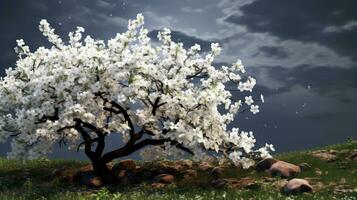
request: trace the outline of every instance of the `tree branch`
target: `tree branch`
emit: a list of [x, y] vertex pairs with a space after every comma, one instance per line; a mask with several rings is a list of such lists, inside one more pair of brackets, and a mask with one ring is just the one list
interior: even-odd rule
[[157, 109], [161, 106], [166, 104], [166, 102], [160, 103], [159, 105], [160, 100], [160, 96], [159, 98], [158, 96], [153, 104], [151, 101], [149, 101], [152, 106], [152, 115], [155, 116], [156, 114]]
[[133, 138], [135, 137], [135, 133], [134, 126], [130, 117], [126, 109], [119, 104], [114, 101], [110, 101], [107, 98], [103, 97], [103, 92], [98, 92], [94, 94], [94, 95], [103, 99], [104, 101], [104, 105], [107, 101], [108, 102], [114, 107], [118, 109], [119, 110], [112, 109], [114, 108], [109, 108], [105, 107], [102, 109], [118, 114], [120, 113], [123, 114], [124, 119], [126, 120], [130, 129], [129, 134], [130, 132], [130, 137]]
[[97, 142], [97, 145], [94, 153], [95, 153], [96, 156], [99, 157], [101, 156], [104, 150], [105, 144], [105, 137], [107, 134], [108, 133], [103, 133], [103, 131], [95, 126], [89, 123], [85, 122], [80, 119], [76, 119], [78, 118], [74, 119], [74, 120], [81, 124], [85, 127], [93, 131], [97, 134], [97, 138], [91, 139], [90, 140], [90, 144], [94, 143], [92, 142]]
[[66, 129], [76, 128], [76, 125], [71, 125], [73, 126], [66, 126], [61, 128], [57, 130], [58, 133], [65, 130]]
[[40, 120], [39, 118], [39, 121], [35, 122], [35, 124], [43, 123], [47, 121], [47, 120], [54, 121], [59, 120], [59, 115], [58, 117], [59, 113], [59, 108], [57, 107], [55, 107], [55, 111], [53, 115], [47, 115], [43, 116]]
[[92, 151], [91, 146], [92, 142], [92, 138], [90, 136], [81, 125], [81, 121], [77, 120], [79, 119], [74, 119], [74, 120], [76, 123], [75, 128], [81, 135], [84, 141], [85, 147], [85, 154], [90, 158], [92, 162], [97, 160], [98, 158], [94, 152]]

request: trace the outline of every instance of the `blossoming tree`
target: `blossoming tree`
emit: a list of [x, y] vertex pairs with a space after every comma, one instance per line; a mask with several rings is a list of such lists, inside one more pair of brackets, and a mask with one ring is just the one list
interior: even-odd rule
[[[267, 157], [273, 146], [269, 145], [253, 151], [255, 140], [251, 132], [245, 132], [235, 128], [228, 130], [228, 125], [233, 121], [236, 114], [248, 109], [254, 114], [259, 112], [259, 107], [250, 95], [243, 100], [234, 100], [230, 91], [226, 89], [227, 83], [235, 83], [239, 92], [250, 93], [257, 81], [251, 77], [243, 78], [244, 68], [240, 60], [229, 67], [225, 66], [218, 68], [212, 66], [215, 56], [219, 55], [221, 48], [215, 42], [211, 46], [211, 52], [201, 53], [197, 44], [188, 49], [184, 48], [182, 43], [177, 43], [171, 40], [169, 29], [164, 29], [158, 35], [160, 45], [152, 44], [147, 34], [148, 30], [142, 27], [145, 18], [139, 13], [136, 19], [129, 21], [127, 31], [107, 41], [96, 40], [88, 36], [82, 40], [83, 28], [78, 27], [76, 31], [69, 33], [69, 43], [65, 44], [45, 20], [40, 21], [39, 29], [53, 46], [49, 48], [40, 47], [32, 53], [22, 40], [17, 40], [18, 61], [15, 68], [6, 69], [6, 76], [0, 79], [0, 141], [11, 140], [12, 151], [7, 156], [33, 159], [44, 156], [51, 151], [53, 143], [57, 142], [78, 150], [84, 148], [84, 152], [90, 159], [97, 174], [109, 181], [111, 175], [107, 163], [141, 149], [142, 157], [168, 156], [190, 154], [196, 159], [202, 159], [213, 154], [220, 158], [229, 158], [234, 164], [246, 167], [252, 166], [255, 157]], [[122, 146], [112, 151], [105, 152], [105, 138], [111, 134], [121, 134], [123, 141]]]

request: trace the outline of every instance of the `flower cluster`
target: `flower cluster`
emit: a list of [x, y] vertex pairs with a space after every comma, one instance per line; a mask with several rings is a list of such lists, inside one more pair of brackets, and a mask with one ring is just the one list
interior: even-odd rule
[[[230, 66], [213, 67], [214, 58], [220, 54], [221, 48], [218, 43], [212, 43], [210, 52], [202, 53], [198, 43], [186, 50], [182, 44], [171, 41], [170, 29], [164, 29], [157, 35], [161, 45], [153, 45], [147, 35], [148, 30], [143, 28], [144, 17], [139, 13], [136, 19], [128, 21], [128, 30], [107, 41], [94, 39], [90, 36], [82, 37], [84, 29], [79, 26], [75, 32], [69, 33], [69, 42], [67, 46], [45, 20], [41, 20], [39, 29], [53, 45], [50, 49], [41, 47], [32, 53], [22, 40], [17, 40], [19, 57], [15, 68], [6, 69], [6, 76], [0, 80], [0, 140], [12, 139], [12, 152], [8, 155], [26, 158], [34, 158], [45, 155], [49, 152], [55, 142], [64, 142], [72, 149], [81, 142], [81, 134], [74, 128], [76, 119], [86, 122], [108, 134], [121, 134], [124, 141], [128, 141], [134, 124], [135, 128], [149, 134], [145, 136], [154, 139], [168, 139], [192, 151], [197, 159], [205, 158], [213, 152], [218, 156], [229, 158], [234, 163], [249, 167], [253, 161], [251, 155], [259, 153], [266, 158], [273, 149], [270, 145], [254, 151], [255, 140], [251, 132], [240, 131], [236, 128], [228, 130], [228, 126], [241, 111], [248, 110], [255, 114], [259, 112], [258, 100], [254, 100], [251, 93], [256, 83], [254, 77], [244, 76], [245, 70], [240, 60]], [[176, 145], [168, 142], [159, 147], [145, 148], [143, 156], [159, 156], [159, 152], [166, 156], [171, 156], [180, 154]], [[246, 95], [243, 101], [232, 97], [231, 91], [225, 89], [228, 83], [233, 83], [239, 91]], [[95, 138], [94, 131], [86, 130], [91, 137]], [[124, 110], [118, 110], [112, 107], [114, 103]], [[150, 153], [151, 149], [156, 153]]]

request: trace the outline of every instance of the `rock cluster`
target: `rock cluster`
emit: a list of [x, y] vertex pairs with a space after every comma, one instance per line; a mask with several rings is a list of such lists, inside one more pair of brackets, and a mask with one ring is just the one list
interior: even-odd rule
[[[123, 185], [133, 185], [145, 182], [153, 188], [157, 189], [164, 188], [178, 181], [185, 181], [192, 182], [196, 181], [198, 176], [202, 174], [209, 175], [205, 178], [209, 181], [211, 187], [218, 188], [249, 189], [256, 189], [260, 188], [261, 184], [251, 177], [247, 177], [238, 179], [234, 178], [226, 178], [226, 170], [227, 166], [215, 166], [209, 162], [195, 163], [190, 160], [180, 160], [175, 162], [169, 161], [148, 162], [138, 166], [136, 164], [134, 160], [129, 159], [118, 162], [114, 165], [110, 164], [109, 167], [114, 176], [117, 177], [118, 184]], [[285, 179], [291, 178], [302, 171], [311, 167], [305, 163], [297, 165], [271, 158], [267, 158], [257, 163], [256, 168], [259, 171], [266, 171], [273, 176], [278, 176]], [[91, 165], [87, 165], [78, 170], [76, 174], [72, 176], [67, 176], [61, 180], [71, 181], [94, 188], [102, 187], [105, 183], [101, 178], [96, 175]], [[300, 179], [292, 179], [284, 182], [284, 184], [280, 186], [282, 191], [287, 194], [293, 194], [301, 192], [312, 192], [312, 187], [306, 180]], [[53, 170], [53, 174], [58, 175], [63, 175], [63, 169]]]
[[[130, 185], [137, 184], [142, 182], [146, 182], [151, 183], [153, 188], [161, 188], [173, 183], [176, 175], [181, 175], [187, 179], [191, 179], [197, 177], [197, 171], [192, 169], [194, 163], [190, 160], [182, 160], [175, 162], [167, 162], [163, 161], [154, 166], [144, 167], [137, 166], [134, 160], [129, 159], [123, 160], [116, 164], [110, 167], [111, 171], [117, 178], [119, 182], [118, 184], [125, 185]], [[91, 165], [87, 165], [78, 170], [76, 174], [71, 177], [66, 177], [66, 181], [71, 181], [91, 187], [101, 187], [105, 184], [102, 179], [96, 175]]]
[[335, 161], [337, 158], [337, 151], [333, 150], [321, 150], [317, 151], [313, 151], [312, 153], [312, 156], [316, 157], [329, 162]]
[[[267, 158], [257, 163], [256, 170], [259, 171], [267, 171], [273, 176], [278, 176], [282, 178], [287, 179], [295, 176], [301, 172], [302, 171], [311, 168], [311, 166], [306, 163], [302, 163], [299, 165], [297, 165], [283, 161], [278, 160], [271, 158]], [[284, 181], [284, 184], [280, 186], [283, 193], [288, 194], [293, 194], [305, 192], [310, 192], [312, 191], [312, 187], [308, 182], [307, 180], [294, 178], [288, 181]]]

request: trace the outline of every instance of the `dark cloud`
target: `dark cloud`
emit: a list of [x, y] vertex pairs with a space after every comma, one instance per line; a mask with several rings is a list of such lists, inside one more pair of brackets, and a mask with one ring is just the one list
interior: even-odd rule
[[[357, 95], [352, 93], [357, 87], [357, 67], [353, 68], [344, 68], [306, 65], [300, 65], [293, 68], [288, 68], [281, 66], [270, 66], [246, 67], [246, 73], [242, 75], [243, 80], [249, 76], [255, 77], [258, 81], [252, 94], [256, 96], [262, 94], [266, 97], [292, 92], [293, 93], [296, 86], [300, 86], [300, 87], [327, 98], [335, 99], [342, 104], [354, 104], [357, 100]], [[226, 88], [231, 91], [235, 99], [240, 99], [250, 93], [241, 93], [237, 88], [236, 84], [228, 83]], [[275, 88], [270, 86], [269, 80], [278, 81], [280, 86]], [[214, 63], [214, 67], [218, 68], [222, 66], [230, 66], [230, 63]], [[263, 73], [269, 79], [265, 82], [261, 81], [258, 76]]]
[[286, 49], [283, 48], [285, 47], [271, 46], [263, 46], [259, 48], [259, 53], [255, 54], [258, 55], [262, 55], [266, 57], [274, 57], [280, 59], [284, 59], [289, 57], [289, 55]]
[[356, 101], [348, 97], [343, 97], [345, 98], [340, 98], [339, 101], [340, 102], [344, 104], [351, 104], [356, 103]]
[[[268, 96], [288, 92], [294, 92], [294, 86], [298, 85], [317, 93], [322, 96], [338, 100], [341, 104], [352, 104], [357, 101], [357, 96], [352, 93], [357, 87], [357, 67], [353, 68], [347, 68], [329, 67], [319, 66], [301, 65], [290, 69], [280, 66], [274, 66], [264, 67], [264, 73], [270, 78], [281, 83], [281, 87], [274, 89], [267, 88], [263, 85], [258, 85], [259, 90], [264, 94]], [[246, 70], [253, 74], [258, 74], [261, 67]], [[269, 84], [268, 82], [263, 84]]]
[[[38, 29], [38, 25], [41, 19], [47, 19], [51, 25], [56, 29], [56, 33], [66, 41], [68, 32], [73, 31], [77, 26], [81, 26], [86, 29], [86, 33], [96, 38], [107, 39], [114, 36], [117, 32], [122, 32], [126, 30], [127, 20], [135, 17], [138, 12], [145, 12], [145, 10], [138, 10], [140, 8], [146, 7], [151, 5], [144, 2], [134, 1], [129, 2], [113, 0], [83, 1], [75, 0], [50, 1], [44, 0], [28, 1], [15, 0], [11, 1], [1, 1], [0, 12], [0, 66], [0, 74], [4, 75], [4, 69], [13, 66], [16, 60], [16, 55], [13, 49], [16, 44], [16, 39], [23, 38], [32, 51], [40, 46], [46, 46], [50, 45], [46, 39], [42, 35]], [[200, 44], [203, 51], [209, 50], [211, 41], [208, 41], [191, 36], [179, 31], [173, 31], [172, 36], [173, 40], [179, 42], [183, 42], [187, 48], [196, 43]], [[156, 30], [150, 32], [150, 36], [156, 40], [157, 30]], [[148, 18], [149, 22], [152, 17], [159, 18], [155, 15]], [[146, 10], [152, 13], [152, 10]]]
[[[324, 66], [314, 67], [306, 65], [301, 65], [303, 66], [298, 66], [290, 70], [285, 70], [285, 72], [282, 71], [280, 78], [284, 79], [288, 82], [294, 82], [299, 83], [305, 86], [310, 85], [313, 87], [318, 87], [322, 93], [327, 93], [332, 90], [336, 90], [338, 91], [345, 90], [357, 87], [357, 67], [353, 68], [323, 67]], [[288, 79], [291, 77], [293, 79]]]
[[336, 114], [337, 113], [328, 112], [323, 112], [319, 113], [315, 113], [307, 114], [304, 116], [306, 119], [318, 120], [322, 120], [324, 119], [333, 118]]
[[[246, 26], [249, 30], [255, 32], [270, 33], [278, 37], [283, 40], [295, 40], [305, 42], [315, 42], [331, 49], [342, 55], [350, 56], [357, 61], [357, 50], [356, 46], [357, 42], [357, 26], [347, 26], [357, 20], [357, 1], [353, 0], [335, 1], [337, 0], [317, 0], [313, 1], [307, 0], [292, 0], [288, 1], [282, 0], [259, 0], [241, 7], [242, 16], [233, 13], [225, 19], [225, 21]], [[333, 31], [328, 31], [328, 27], [335, 27]]]
[[69, 0], [55, 1], [40, 0], [30, 1], [13, 0], [11, 1], [1, 1], [0, 12], [0, 74], [3, 75], [5, 68], [13, 66], [16, 60], [16, 56], [13, 50], [16, 44], [16, 39], [22, 38], [29, 45], [31, 50], [33, 50], [40, 46], [50, 45], [37, 28], [41, 19], [47, 19], [51, 25], [56, 29], [56, 33], [60, 35], [66, 42], [68, 32], [73, 31], [78, 26], [86, 27], [86, 34], [92, 35], [95, 38], [101, 38], [106, 39], [114, 36], [115, 33], [125, 31], [127, 19], [135, 17], [134, 13], [129, 5], [122, 9], [121, 1], [107, 1], [105, 5], [111, 4], [111, 7], [103, 7], [103, 5], [94, 3], [90, 1]]

